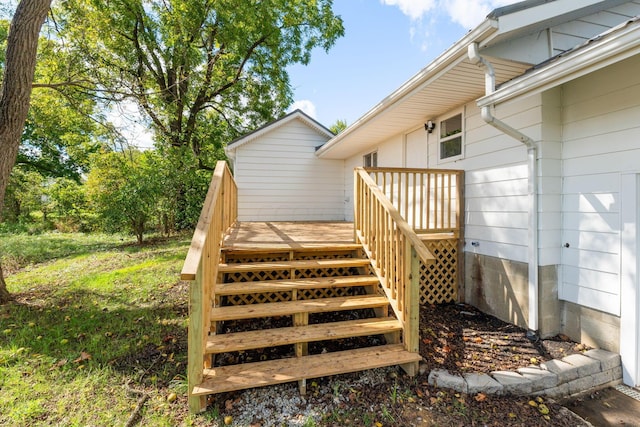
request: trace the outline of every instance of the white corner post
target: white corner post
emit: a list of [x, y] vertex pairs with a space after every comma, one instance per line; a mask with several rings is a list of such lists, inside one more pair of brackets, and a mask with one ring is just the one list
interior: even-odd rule
[[640, 232], [638, 225], [640, 218], [640, 174], [636, 173], [621, 174], [620, 190], [621, 210], [621, 250], [620, 299], [621, 303], [620, 310], [620, 353], [622, 361], [623, 377], [623, 383], [634, 387], [640, 385], [640, 267], [638, 258], [640, 245]]

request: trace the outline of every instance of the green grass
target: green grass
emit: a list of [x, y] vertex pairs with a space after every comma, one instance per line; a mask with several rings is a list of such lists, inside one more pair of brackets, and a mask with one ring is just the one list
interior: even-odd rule
[[[141, 391], [150, 396], [141, 413], [141, 425], [192, 425], [199, 420], [188, 415], [185, 395], [187, 298], [187, 284], [179, 281], [178, 275], [188, 247], [188, 237], [161, 240], [139, 247], [131, 240], [116, 236], [69, 234], [49, 234], [40, 236], [18, 235], [2, 235], [0, 242], [3, 264], [10, 263], [7, 285], [17, 301], [0, 307], [0, 398], [3, 408], [0, 412], [0, 425], [125, 425], [141, 396], [134, 391]], [[166, 398], [174, 392], [179, 396], [171, 403]]]

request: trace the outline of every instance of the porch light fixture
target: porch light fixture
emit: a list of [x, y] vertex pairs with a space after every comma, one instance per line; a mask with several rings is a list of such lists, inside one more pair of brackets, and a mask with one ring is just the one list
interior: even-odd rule
[[433, 121], [429, 120], [424, 125], [426, 131], [430, 134], [432, 133], [435, 127], [435, 123]]

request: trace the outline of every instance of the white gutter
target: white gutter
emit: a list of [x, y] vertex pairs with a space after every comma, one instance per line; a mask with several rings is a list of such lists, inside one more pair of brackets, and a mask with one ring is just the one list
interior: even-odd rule
[[487, 19], [483, 22], [435, 59], [425, 68], [412, 77], [396, 90], [385, 98], [344, 130], [330, 140], [316, 151], [316, 156], [321, 157], [329, 152], [343, 140], [375, 120], [382, 114], [390, 111], [399, 106], [404, 100], [418, 92], [430, 83], [432, 79], [444, 70], [461, 59], [464, 55], [464, 49], [470, 43], [485, 39], [497, 30], [497, 21], [492, 19]]
[[[537, 147], [535, 141], [531, 138], [493, 116], [491, 111], [493, 104], [481, 105], [481, 117], [487, 123], [507, 135], [519, 140], [527, 147], [528, 159], [528, 193], [529, 203], [528, 254], [529, 258], [528, 271], [528, 284], [529, 314], [528, 319], [529, 337], [533, 339], [537, 338], [539, 306], [538, 289], [539, 285], [538, 276], [538, 196], [537, 163]], [[468, 56], [471, 62], [485, 69], [485, 90], [487, 97], [495, 91], [495, 73], [491, 64], [479, 54], [478, 43], [471, 43], [468, 47]]]

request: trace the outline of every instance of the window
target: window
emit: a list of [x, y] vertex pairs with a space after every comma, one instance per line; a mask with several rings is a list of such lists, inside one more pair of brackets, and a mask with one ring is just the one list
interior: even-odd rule
[[377, 162], [377, 152], [373, 152], [367, 154], [363, 156], [363, 163], [364, 167], [377, 167], [378, 163]]
[[440, 153], [440, 159], [449, 159], [455, 157], [462, 156], [463, 137], [462, 126], [462, 115], [461, 113], [440, 122], [440, 137], [439, 141]]

